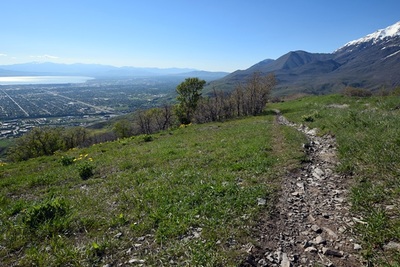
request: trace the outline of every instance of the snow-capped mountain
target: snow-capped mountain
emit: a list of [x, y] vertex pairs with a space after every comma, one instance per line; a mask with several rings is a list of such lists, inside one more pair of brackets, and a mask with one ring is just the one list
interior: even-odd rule
[[386, 28], [376, 31], [361, 38], [347, 43], [332, 53], [321, 54], [302, 51], [292, 51], [282, 56], [275, 60], [265, 60], [258, 63], [245, 70], [237, 71], [219, 80], [212, 82], [211, 86], [218, 88], [227, 90], [240, 82], [246, 81], [250, 75], [255, 72], [267, 73], [274, 73], [278, 81], [278, 85], [274, 94], [278, 95], [301, 92], [313, 93], [318, 94], [336, 92], [341, 90], [347, 86], [361, 87], [366, 89], [375, 90], [384, 87], [390, 89], [400, 85], [400, 21]]
[[400, 35], [400, 21], [384, 29], [377, 30], [376, 32], [366, 35], [366, 36], [356, 40], [351, 41], [347, 43], [341, 48], [339, 48], [339, 50], [346, 47], [350, 46], [357, 45], [364, 43], [373, 42], [371, 43], [376, 43], [383, 40], [387, 38], [395, 37]]

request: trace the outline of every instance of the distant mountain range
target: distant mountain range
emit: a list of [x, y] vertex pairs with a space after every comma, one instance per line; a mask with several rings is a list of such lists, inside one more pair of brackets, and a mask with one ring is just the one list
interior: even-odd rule
[[195, 76], [208, 81], [226, 76], [228, 72], [216, 72], [200, 71], [195, 69], [185, 68], [149, 68], [127, 67], [117, 67], [108, 65], [92, 64], [62, 64], [46, 62], [44, 63], [33, 62], [29, 63], [9, 65], [0, 65], [0, 76], [55, 76], [53, 75], [62, 76], [66, 75], [73, 76], [88, 76], [96, 78], [120, 78], [143, 77], [169, 76], [182, 77], [191, 77]]
[[245, 70], [238, 70], [218, 80], [211, 82], [207, 89], [213, 88], [224, 90], [232, 90], [238, 83], [246, 81], [247, 78], [255, 72], [260, 72], [265, 74], [274, 73], [278, 82], [274, 95], [282, 95], [302, 92], [316, 94], [322, 94], [336, 92], [347, 86], [361, 87], [373, 90], [377, 90], [383, 86], [387, 88], [392, 88], [400, 85], [400, 21], [395, 24], [384, 29], [375, 32], [357, 40], [349, 42], [332, 53], [312, 53], [304, 51], [292, 51], [282, 56], [275, 60], [269, 59], [264, 60], [256, 64]]
[[364, 37], [347, 43], [343, 46], [331, 53], [312, 53], [304, 51], [292, 51], [276, 59], [266, 59], [245, 70], [239, 70], [232, 73], [199, 71], [194, 69], [178, 68], [169, 68], [165, 69], [157, 68], [118, 67], [105, 65], [83, 64], [32, 63], [9, 65], [0, 65], [0, 76], [62, 75], [87, 76], [98, 78], [153, 77], [157, 76], [180, 77], [197, 77], [209, 81], [204, 91], [209, 91], [213, 89], [228, 91], [234, 90], [238, 83], [245, 82], [247, 78], [255, 72], [260, 72], [264, 74], [274, 73], [278, 81], [278, 85], [274, 91], [274, 95], [284, 95], [301, 92], [315, 94], [325, 94], [339, 91], [347, 86], [360, 87], [372, 90], [376, 90], [382, 87], [392, 88], [400, 85], [400, 21], [393, 25], [370, 34]]

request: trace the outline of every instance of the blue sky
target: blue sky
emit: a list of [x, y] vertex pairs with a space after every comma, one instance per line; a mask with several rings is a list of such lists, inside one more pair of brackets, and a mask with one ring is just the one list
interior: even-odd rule
[[262, 60], [269, 58], [275, 59], [289, 51], [302, 50], [313, 52], [331, 52], [348, 42], [400, 21], [400, 0], [301, 0], [114, 0], [2, 0], [0, 6], [0, 64], [11, 64], [36, 61], [42, 62], [73, 63], [92, 63], [119, 66], [152, 67], [166, 68], [170, 67], [191, 68], [213, 71], [233, 71], [239, 69], [245, 69]]

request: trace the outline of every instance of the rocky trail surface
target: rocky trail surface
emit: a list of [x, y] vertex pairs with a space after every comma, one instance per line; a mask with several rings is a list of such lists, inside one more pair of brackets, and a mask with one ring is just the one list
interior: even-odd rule
[[293, 127], [305, 134], [309, 142], [303, 146], [308, 158], [299, 169], [287, 173], [282, 182], [282, 189], [275, 213], [259, 225], [261, 247], [257, 248], [253, 247], [247, 259], [241, 266], [279, 266], [283, 267], [298, 266], [363, 266], [360, 254], [361, 246], [355, 239], [351, 229], [355, 223], [363, 223], [357, 218], [352, 216], [347, 199], [348, 191], [348, 182], [345, 176], [335, 173], [335, 168], [338, 163], [336, 156], [336, 143], [334, 137], [326, 135], [321, 137], [316, 135], [316, 129], [310, 129], [302, 125], [298, 125], [290, 122], [277, 111], [276, 122], [282, 125]]

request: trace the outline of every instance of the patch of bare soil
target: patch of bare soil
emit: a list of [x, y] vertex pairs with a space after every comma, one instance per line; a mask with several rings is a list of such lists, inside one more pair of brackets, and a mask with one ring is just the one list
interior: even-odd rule
[[303, 146], [308, 158], [299, 169], [289, 172], [282, 180], [282, 187], [280, 197], [275, 211], [271, 217], [262, 219], [255, 230], [259, 236], [259, 247], [252, 247], [247, 258], [240, 266], [279, 266], [283, 267], [298, 266], [363, 266], [360, 254], [361, 247], [355, 239], [352, 230], [357, 218], [353, 218], [349, 210], [349, 204], [347, 198], [349, 184], [345, 176], [335, 173], [335, 167], [338, 163], [336, 156], [336, 143], [334, 137], [328, 135], [320, 137], [316, 135], [316, 130], [291, 123], [277, 111], [276, 123], [283, 125], [294, 127], [306, 135], [309, 141]]

